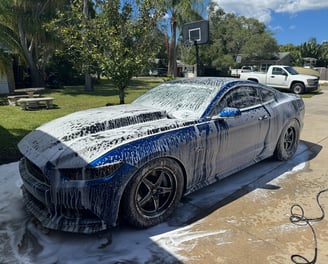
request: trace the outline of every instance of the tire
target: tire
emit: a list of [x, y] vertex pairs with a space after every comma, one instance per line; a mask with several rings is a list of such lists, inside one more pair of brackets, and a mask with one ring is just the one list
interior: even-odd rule
[[278, 140], [276, 148], [274, 154], [274, 158], [281, 161], [284, 161], [292, 158], [296, 152], [299, 142], [300, 132], [300, 128], [299, 124], [296, 120], [292, 120], [282, 131], [282, 132]]
[[184, 179], [182, 170], [178, 163], [171, 159], [165, 158], [160, 159], [156, 159], [148, 163], [140, 169], [133, 177], [128, 184], [124, 192], [122, 203], [123, 216], [128, 223], [139, 228], [145, 228], [156, 225], [164, 221], [173, 213], [179, 202], [182, 196], [184, 187]]
[[295, 83], [292, 85], [292, 89], [291, 89], [293, 93], [298, 94], [300, 94], [304, 92], [305, 91], [305, 87], [304, 84], [300, 83]]

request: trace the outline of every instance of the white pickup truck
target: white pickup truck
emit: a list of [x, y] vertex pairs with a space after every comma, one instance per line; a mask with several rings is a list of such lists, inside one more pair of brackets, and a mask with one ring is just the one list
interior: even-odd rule
[[249, 80], [268, 85], [269, 86], [280, 89], [289, 89], [296, 94], [298, 94], [310, 91], [315, 90], [319, 87], [319, 78], [315, 76], [300, 74], [293, 68], [289, 66], [277, 65], [271, 65], [266, 73], [262, 72], [240, 72], [240, 79]]
[[238, 77], [239, 78], [241, 72], [249, 72], [254, 71], [257, 69], [253, 66], [243, 66], [239, 69], [230, 69], [230, 76], [234, 77]]

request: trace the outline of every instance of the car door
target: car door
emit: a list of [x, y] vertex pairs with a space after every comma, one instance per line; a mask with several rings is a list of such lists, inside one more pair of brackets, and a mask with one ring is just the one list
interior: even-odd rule
[[284, 87], [287, 85], [288, 81], [288, 75], [286, 71], [280, 67], [273, 67], [272, 69], [272, 73], [267, 75], [267, 83], [269, 86], [276, 87]]
[[206, 176], [213, 177], [222, 178], [230, 174], [256, 162], [259, 155], [263, 152], [265, 145], [265, 141], [268, 134], [270, 122], [270, 114], [262, 104], [259, 89], [255, 86], [239, 86], [233, 88], [222, 97], [217, 103], [212, 112], [213, 117], [225, 107], [232, 107], [240, 109], [241, 113], [240, 117], [215, 120], [211, 120], [214, 124], [215, 128], [212, 136], [207, 144], [206, 163]]

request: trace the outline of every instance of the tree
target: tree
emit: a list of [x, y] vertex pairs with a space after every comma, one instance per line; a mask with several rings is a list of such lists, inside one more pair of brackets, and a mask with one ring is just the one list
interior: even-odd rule
[[318, 44], [316, 38], [312, 38], [306, 42], [301, 44], [299, 48], [300, 56], [300, 58], [301, 56], [303, 63], [305, 58], [312, 58], [316, 59], [316, 65], [311, 65], [314, 66], [326, 66], [328, 61], [328, 52], [327, 45], [323, 44]]
[[152, 0], [134, 1], [128, 0], [94, 1], [94, 6], [92, 9], [98, 11], [89, 16], [85, 10], [86, 5], [91, 2], [86, 1], [82, 2], [77, 0], [73, 0], [69, 9], [65, 12], [59, 13], [58, 17], [48, 25], [48, 29], [55, 31], [63, 40], [67, 48], [66, 51], [72, 57], [76, 58], [75, 63], [81, 65], [82, 71], [87, 74], [94, 72], [100, 68], [104, 76], [111, 78], [118, 88], [119, 92], [120, 103], [124, 104], [124, 95], [125, 89], [133, 76], [138, 74], [154, 55], [158, 51], [158, 47], [154, 45], [152, 32], [156, 29], [158, 19], [161, 14], [157, 9], [156, 11]]
[[76, 68], [78, 68], [85, 76], [85, 91], [93, 91], [93, 86], [91, 73], [95, 72], [95, 57], [98, 51], [96, 41], [94, 37], [92, 21], [96, 16], [92, 2], [85, 0], [82, 1], [78, 0], [72, 0], [70, 4], [66, 6], [66, 8], [57, 13], [57, 17], [45, 25], [48, 32], [53, 32], [62, 40], [64, 47], [63, 53], [67, 53], [67, 58], [69, 58]]
[[211, 3], [209, 10], [210, 34], [210, 39], [211, 43], [205, 49], [202, 60], [208, 65], [214, 67], [223, 67], [236, 66], [236, 59], [238, 55], [242, 56], [243, 60], [264, 59], [270, 59], [274, 53], [278, 51], [278, 46], [276, 41], [273, 37], [271, 31], [267, 30], [264, 24], [253, 18], [248, 18], [230, 13], [225, 13], [222, 8], [218, 8], [217, 4]]
[[300, 50], [300, 46], [298, 46], [291, 44], [287, 44], [285, 45], [280, 45], [279, 47], [279, 51], [282, 52], [289, 52], [291, 55], [291, 61], [292, 65], [297, 66], [303, 66], [303, 60], [301, 56]]
[[99, 44], [102, 52], [98, 58], [98, 62], [105, 76], [110, 77], [119, 89], [120, 104], [124, 104], [124, 97], [125, 89], [133, 76], [138, 74], [145, 66], [150, 63], [150, 59], [155, 57], [160, 49], [160, 45], [156, 46], [156, 30], [158, 19], [162, 14], [160, 10], [156, 10], [152, 0], [137, 1], [133, 4], [129, 3], [132, 1], [123, 2], [122, 0], [114, 0], [102, 3], [97, 7], [100, 10], [99, 19], [95, 25], [95, 32], [100, 32], [96, 39]]
[[321, 59], [317, 61], [317, 66], [322, 67], [327, 67], [328, 65], [328, 42], [326, 41], [321, 44], [322, 52], [322, 57]]
[[0, 43], [2, 43], [2, 46], [0, 46], [0, 76], [5, 75], [7, 79], [8, 83], [9, 91], [11, 93], [14, 91], [15, 87], [15, 82], [13, 70], [13, 60], [11, 53], [18, 53], [22, 51], [19, 41], [17, 38], [16, 34], [4, 23], [0, 23]]
[[293, 44], [282, 45], [278, 48], [282, 52], [290, 52], [292, 56], [293, 62], [292, 60], [293, 65], [298, 66], [304, 66], [304, 58], [312, 58], [316, 60], [316, 65], [312, 65], [315, 66], [322, 67], [326, 67], [328, 63], [328, 47], [327, 43], [318, 44], [316, 39], [312, 37], [309, 41], [302, 43], [298, 46], [292, 45]]
[[315, 38], [311, 38], [310, 40], [300, 45], [300, 51], [301, 55], [303, 58], [308, 57], [319, 59], [320, 58], [322, 53], [321, 50], [321, 45], [318, 44]]
[[171, 34], [169, 47], [168, 70], [168, 75], [176, 77], [177, 75], [177, 42], [176, 44], [177, 38], [177, 30], [179, 29], [181, 30], [183, 25], [188, 22], [192, 22], [194, 20], [199, 20], [203, 19], [200, 13], [203, 9], [204, 5], [204, 1], [198, 0], [174, 0], [166, 1], [168, 0], [159, 1], [159, 5], [164, 8], [164, 12], [169, 16], [170, 28]]
[[255, 19], [251, 18], [246, 19], [244, 16], [239, 19], [242, 21], [243, 31], [245, 31], [245, 39], [243, 45], [240, 50], [239, 53], [243, 55], [245, 60], [252, 59], [271, 59], [274, 53], [278, 51], [278, 45], [276, 41], [273, 37], [272, 32], [266, 29], [264, 24]]
[[[23, 60], [26, 61], [30, 73], [33, 86], [43, 85], [43, 72], [48, 59], [54, 49], [54, 39], [43, 29], [43, 25], [55, 12], [57, 7], [62, 5], [64, 1], [52, 0], [43, 1], [41, 0], [1, 0], [0, 7], [0, 25], [4, 28], [11, 30], [13, 39], [14, 39], [20, 43], [15, 46], [17, 54], [23, 56]], [[14, 47], [9, 43], [8, 47], [10, 50]]]

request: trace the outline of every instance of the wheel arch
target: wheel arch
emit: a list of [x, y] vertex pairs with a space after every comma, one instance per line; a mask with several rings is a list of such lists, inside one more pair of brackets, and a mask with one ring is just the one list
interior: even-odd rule
[[259, 80], [255, 78], [248, 78], [249, 81], [252, 81], [256, 83], [259, 83]]
[[176, 158], [172, 157], [166, 157], [173, 160], [180, 166], [180, 167], [182, 171], [183, 175], [183, 192], [182, 197], [185, 194], [187, 186], [187, 173], [185, 167], [181, 161]]
[[301, 84], [305, 86], [305, 83], [303, 81], [297, 80], [293, 80], [290, 85], [290, 87], [291, 89], [293, 85], [297, 84]]

